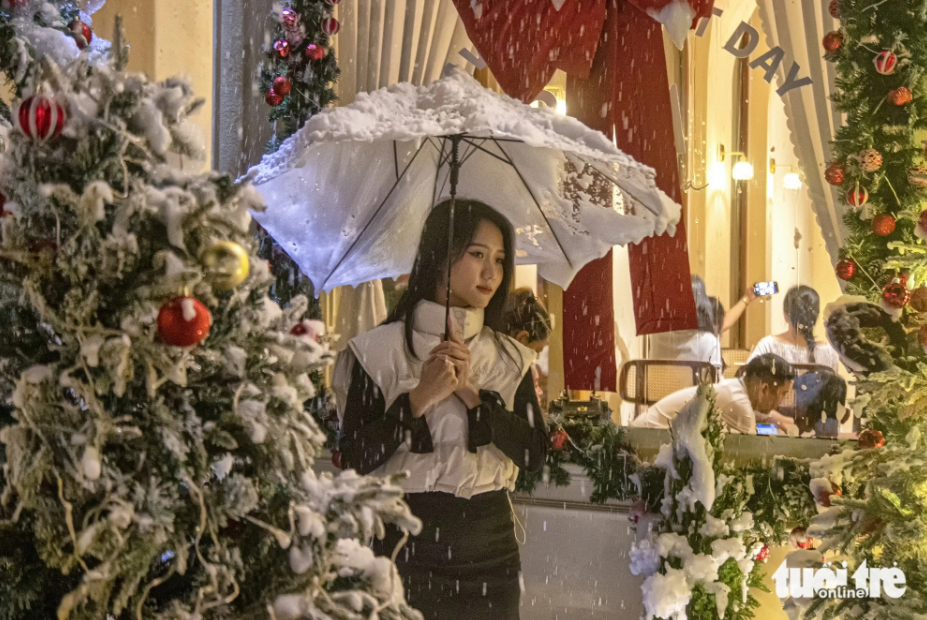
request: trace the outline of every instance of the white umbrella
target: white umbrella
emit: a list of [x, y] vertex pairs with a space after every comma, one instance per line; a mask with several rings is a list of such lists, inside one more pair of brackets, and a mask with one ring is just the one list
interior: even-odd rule
[[359, 96], [351, 105], [324, 111], [309, 120], [304, 127], [248, 173], [267, 202], [267, 211], [253, 215], [312, 281], [317, 291], [411, 272], [423, 224], [432, 206], [451, 196], [482, 201], [504, 214], [516, 230], [516, 264], [537, 264], [540, 276], [565, 288], [585, 264], [604, 255], [615, 245], [639, 242], [647, 236], [674, 231], [682, 209], [655, 186], [655, 172], [617, 149], [609, 138], [574, 119], [529, 106], [484, 88], [466, 74], [455, 72], [425, 88], [404, 83]]

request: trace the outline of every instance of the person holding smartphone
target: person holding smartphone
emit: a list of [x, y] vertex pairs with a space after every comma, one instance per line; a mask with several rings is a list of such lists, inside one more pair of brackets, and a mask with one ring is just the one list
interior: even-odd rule
[[827, 367], [837, 373], [839, 358], [835, 350], [825, 342], [820, 342], [815, 338], [814, 330], [820, 311], [820, 302], [818, 294], [813, 288], [802, 285], [793, 287], [786, 293], [783, 303], [783, 308], [788, 328], [785, 332], [763, 338], [754, 349], [749, 359], [768, 353], [774, 353], [792, 364], [816, 364]]

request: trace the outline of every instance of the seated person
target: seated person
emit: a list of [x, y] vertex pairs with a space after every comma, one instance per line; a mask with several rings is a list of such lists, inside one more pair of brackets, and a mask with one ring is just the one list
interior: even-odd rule
[[[808, 372], [798, 377], [794, 382], [795, 420], [802, 432], [813, 431], [817, 438], [837, 439], [840, 424], [846, 421], [849, 411], [845, 406], [847, 391], [846, 382], [839, 376], [829, 373]], [[841, 418], [838, 422], [838, 412]]]
[[[757, 434], [756, 424], [776, 424], [779, 429], [787, 433], [794, 425], [791, 419], [775, 411], [783, 398], [792, 387], [794, 372], [790, 364], [775, 354], [764, 354], [753, 359], [745, 365], [739, 378], [723, 380], [715, 385], [716, 402], [727, 431], [748, 434]], [[644, 414], [632, 421], [631, 427], [654, 428], [669, 428], [671, 422], [686, 403], [693, 399], [698, 387], [690, 387], [671, 394], [651, 406]]]
[[722, 360], [719, 336], [724, 315], [724, 309], [719, 300], [705, 294], [705, 284], [699, 276], [693, 275], [690, 279], [695, 300], [698, 323], [698, 329], [659, 333], [650, 336], [649, 359], [674, 360], [708, 362], [715, 366], [720, 378], [722, 369]]
[[820, 302], [818, 294], [813, 288], [804, 285], [791, 288], [784, 297], [783, 309], [788, 328], [786, 332], [765, 337], [756, 346], [750, 357], [773, 352], [793, 364], [816, 364], [828, 367], [835, 372], [838, 370], [838, 354], [828, 343], [817, 341], [814, 334], [814, 328], [820, 312]]

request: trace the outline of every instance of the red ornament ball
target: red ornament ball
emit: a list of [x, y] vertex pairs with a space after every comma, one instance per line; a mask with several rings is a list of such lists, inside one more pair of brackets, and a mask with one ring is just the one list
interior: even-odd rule
[[265, 95], [265, 101], [269, 106], [275, 107], [281, 104], [283, 100], [283, 96], [275, 91], [273, 88], [270, 88]]
[[845, 176], [845, 170], [843, 165], [835, 162], [830, 164], [829, 164], [825, 170], [825, 180], [830, 184], [836, 186], [840, 185], [843, 183]]
[[895, 231], [896, 221], [894, 217], [888, 214], [878, 214], [871, 220], [871, 228], [874, 233], [879, 236], [886, 236], [891, 234]]
[[910, 297], [909, 306], [910, 308], [919, 313], [927, 312], [927, 286], [922, 286], [913, 290]]
[[906, 87], [902, 86], [889, 91], [889, 99], [895, 106], [901, 106], [911, 102], [913, 97], [911, 91]]
[[66, 117], [63, 107], [54, 97], [38, 94], [27, 98], [20, 105], [17, 116], [19, 129], [28, 137], [40, 142], [44, 142], [60, 135], [66, 121]]
[[306, 56], [311, 60], [320, 60], [324, 57], [326, 52], [323, 47], [315, 44], [308, 44], [306, 48]]
[[826, 34], [822, 42], [824, 48], [827, 52], [831, 53], [835, 52], [841, 48], [843, 44], [843, 35], [838, 31], [833, 31]]
[[811, 548], [813, 541], [812, 537], [808, 536], [806, 529], [800, 526], [793, 529], [790, 534], [790, 541], [793, 546], [797, 548], [806, 550]]
[[192, 346], [202, 341], [208, 336], [212, 320], [211, 313], [200, 301], [192, 297], [175, 297], [163, 305], [159, 312], [157, 321], [159, 338], [164, 343], [171, 346], [184, 347]]
[[883, 288], [882, 293], [882, 299], [883, 303], [891, 308], [900, 309], [904, 307], [910, 299], [910, 292], [904, 284], [897, 278]]
[[287, 96], [291, 90], [291, 82], [286, 76], [278, 76], [273, 80], [272, 87], [273, 91], [282, 97]]
[[322, 29], [325, 34], [329, 36], [336, 35], [340, 30], [340, 22], [336, 19], [332, 17], [326, 17], [322, 23]]
[[865, 429], [860, 434], [858, 440], [858, 447], [861, 449], [874, 449], [883, 447], [885, 444], [885, 440], [883, 434], [879, 430], [873, 429]]
[[825, 487], [818, 490], [815, 497], [816, 502], [826, 508], [832, 507], [831, 496], [842, 496], [842, 492], [839, 486], [838, 486], [831, 481], [829, 489]]
[[342, 465], [341, 454], [339, 450], [333, 449], [331, 455], [331, 461], [333, 466], [338, 470], [342, 469]]
[[840, 18], [839, 0], [830, 0], [828, 7], [828, 11], [831, 16], [836, 19]]
[[71, 36], [75, 41], [79, 49], [83, 50], [90, 44], [93, 38], [93, 32], [90, 26], [79, 19], [75, 19], [69, 23], [67, 27]]
[[566, 444], [569, 438], [569, 437], [565, 430], [560, 429], [551, 435], [550, 439], [551, 447], [554, 451], [558, 451], [562, 449]]
[[859, 187], [847, 193], [846, 199], [848, 204], [855, 208], [859, 208], [865, 205], [868, 201], [869, 196], [868, 192], [865, 188]]
[[275, 52], [280, 59], [284, 59], [288, 57], [290, 53], [290, 45], [288, 41], [284, 40], [276, 40], [273, 45]]
[[29, 249], [32, 253], [39, 254], [45, 253], [55, 255], [58, 250], [58, 245], [55, 239], [39, 239], [29, 244]]
[[634, 501], [629, 509], [628, 516], [630, 522], [637, 523], [642, 519], [647, 512], [647, 507], [646, 502], [642, 499], [638, 499]]
[[889, 75], [893, 74], [897, 66], [897, 56], [891, 52], [883, 51], [878, 54], [874, 59], [873, 62], [877, 72], [883, 75]]
[[876, 172], [882, 165], [883, 159], [880, 153], [875, 149], [865, 149], [858, 154], [857, 159], [862, 170], [866, 172]]
[[757, 552], [755, 557], [757, 561], [763, 562], [765, 563], [768, 559], [770, 553], [770, 549], [767, 545], [763, 545]]
[[856, 263], [849, 259], [843, 259], [836, 264], [835, 271], [838, 278], [845, 281], [850, 279], [855, 275], [857, 267]]
[[876, 517], [867, 519], [863, 528], [863, 532], [867, 534], [875, 532], [881, 528], [883, 524], [883, 522], [881, 518]]
[[923, 165], [919, 165], [909, 171], [908, 176], [908, 180], [910, 184], [919, 189], [927, 188], [927, 166]]
[[298, 27], [300, 15], [291, 9], [282, 9], [280, 16], [280, 22], [285, 30], [292, 30]]
[[318, 343], [320, 334], [324, 334], [324, 326], [321, 322], [312, 320], [304, 320], [294, 325], [289, 334], [296, 336], [308, 336]]

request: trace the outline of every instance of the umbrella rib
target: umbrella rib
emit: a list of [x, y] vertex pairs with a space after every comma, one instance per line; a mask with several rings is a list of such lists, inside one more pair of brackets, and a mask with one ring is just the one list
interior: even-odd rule
[[460, 159], [460, 164], [461, 166], [473, 155], [478, 151], [475, 150], [480, 148], [471, 141], [463, 137], [462, 141], [466, 143], [469, 147], [474, 147], [466, 149], [464, 153]]
[[620, 191], [627, 194], [638, 203], [653, 214], [658, 216], [661, 214], [647, 206], [645, 202], [633, 192], [622, 186], [613, 178], [598, 168], [594, 166], [580, 156], [573, 154], [572, 155], [597, 172], [604, 178], [620, 189]]
[[[512, 162], [488, 150], [480, 145], [475, 144], [466, 139], [466, 141], [475, 149], [483, 152], [507, 164], [512, 165]], [[471, 154], [476, 152], [475, 150]], [[483, 140], [485, 143], [486, 139]]]
[[444, 149], [447, 142], [446, 137], [441, 137], [441, 147], [438, 162], [435, 172], [435, 176], [432, 201], [432, 207], [434, 207], [439, 194], [438, 191], [438, 186], [441, 169], [446, 162], [449, 161], [450, 155], [449, 153], [447, 160], [444, 156]]
[[395, 171], [397, 182], [400, 176], [399, 171], [397, 144], [396, 140], [393, 140], [394, 167]]
[[431, 143], [430, 137], [424, 140], [403, 170], [402, 175], [398, 176], [396, 180], [373, 214], [368, 220], [361, 231], [324, 280], [320, 288], [324, 289], [326, 284], [349, 255], [378, 215], [398, 185], [399, 182], [409, 169], [423, 149], [426, 143]]
[[494, 138], [490, 138], [496, 145], [508, 161], [508, 163], [516, 173], [524, 186], [529, 195], [532, 199], [558, 245], [563, 255], [572, 270], [573, 264], [558, 237], [551, 224], [520, 171], [511, 158], [498, 142]]

